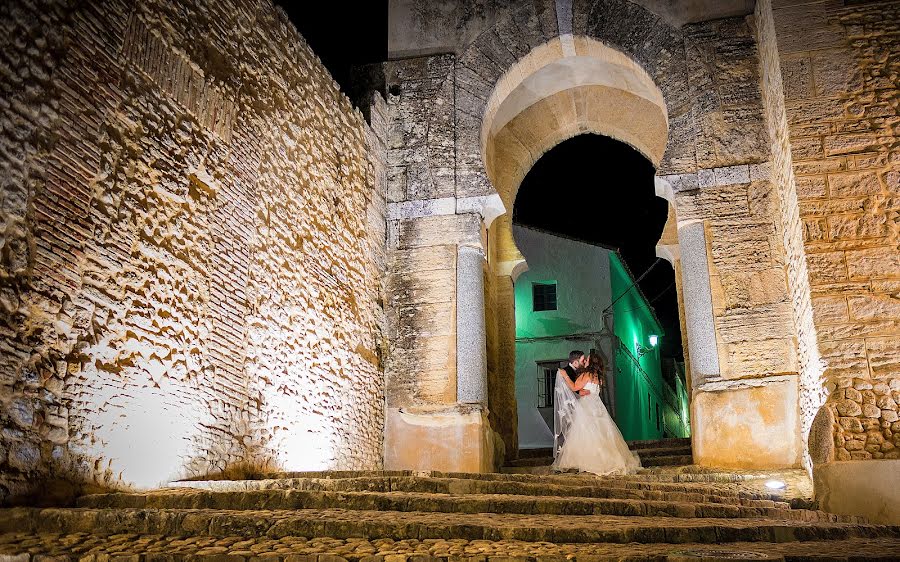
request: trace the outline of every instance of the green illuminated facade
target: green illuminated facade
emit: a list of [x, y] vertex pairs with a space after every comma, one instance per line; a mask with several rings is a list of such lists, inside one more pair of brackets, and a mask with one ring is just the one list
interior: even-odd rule
[[633, 284], [633, 277], [616, 252], [603, 247], [517, 226], [513, 231], [518, 245], [530, 267], [515, 281], [516, 327], [516, 391], [518, 406], [520, 448], [552, 447], [552, 404], [548, 403], [556, 363], [563, 363], [570, 349], [597, 350], [608, 364], [606, 376], [608, 395], [603, 398], [627, 441], [689, 436], [687, 396], [679, 363], [661, 361], [658, 345], [653, 345], [650, 336], [665, 337], [645, 297]]

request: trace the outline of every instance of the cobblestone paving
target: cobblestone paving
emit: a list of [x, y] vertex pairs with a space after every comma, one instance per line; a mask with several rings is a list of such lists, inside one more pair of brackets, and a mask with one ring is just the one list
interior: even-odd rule
[[[101, 494], [79, 498], [79, 508], [15, 508], [0, 511], [0, 562], [170, 562], [193, 560], [207, 562], [464, 562], [664, 561], [673, 550], [760, 552], [794, 561], [900, 560], [900, 526], [867, 525], [860, 519], [790, 507], [811, 502], [803, 487], [809, 480], [798, 471], [726, 473], [688, 467], [659, 469], [628, 477], [604, 478], [575, 474], [540, 476], [529, 474], [491, 474], [335, 473], [279, 474], [263, 480], [180, 482], [176, 487], [135, 494]], [[788, 483], [784, 492], [767, 490], [762, 483], [776, 478]]]
[[680, 550], [756, 552], [784, 555], [789, 560], [845, 561], [854, 560], [896, 560], [900, 553], [900, 538], [835, 541], [821, 541], [768, 544], [737, 542], [727, 546], [702, 544], [659, 544], [593, 545], [539, 542], [466, 540], [462, 539], [438, 540], [347, 539], [290, 537], [275, 538], [217, 537], [181, 537], [158, 535], [121, 534], [102, 537], [86, 533], [58, 534], [36, 534], [15, 533], [0, 536], [0, 556], [26, 555], [17, 561], [51, 562], [47, 555], [62, 560], [100, 561], [105, 560], [131, 561], [148, 560], [193, 560], [215, 562], [238, 562], [256, 560], [260, 562], [340, 562], [344, 560], [356, 562], [561, 562], [568, 559], [595, 562], [626, 559], [632, 562], [664, 560], [666, 554]]

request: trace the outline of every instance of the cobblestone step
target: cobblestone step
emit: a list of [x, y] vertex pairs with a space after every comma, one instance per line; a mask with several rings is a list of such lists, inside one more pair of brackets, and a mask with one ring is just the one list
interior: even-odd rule
[[612, 499], [655, 500], [720, 504], [765, 508], [789, 508], [789, 503], [780, 501], [779, 496], [770, 494], [757, 494], [735, 491], [724, 485], [645, 482], [641, 480], [549, 477], [537, 477], [530, 475], [495, 475], [521, 478], [480, 478], [484, 475], [456, 475], [470, 477], [444, 478], [431, 477], [349, 478], [344, 479], [322, 478], [284, 478], [265, 480], [219, 481], [191, 481], [176, 483], [180, 486], [213, 491], [241, 491], [286, 489], [340, 492], [399, 492], [465, 495], [470, 494], [488, 494], [545, 497], [549, 496]]
[[476, 514], [375, 511], [358, 511], [338, 509], [237, 511], [204, 509], [156, 509], [11, 508], [0, 511], [0, 533], [92, 533], [100, 535], [115, 535], [124, 533], [226, 537], [230, 536], [279, 538], [288, 536], [349, 538], [376, 537], [398, 540], [415, 539], [519, 540], [533, 542], [572, 543], [685, 543], [775, 542], [887, 538], [900, 539], [900, 526], [871, 525], [840, 523], [806, 523], [759, 518], [731, 519], [715, 518], [629, 517], [606, 515], [567, 516], [561, 515]]
[[690, 518], [761, 518], [813, 522], [863, 522], [859, 519], [815, 511], [770, 507], [748, 507], [718, 504], [666, 500], [602, 499], [597, 498], [499, 495], [454, 495], [427, 493], [389, 492], [328, 492], [297, 490], [264, 490], [237, 492], [216, 492], [182, 489], [172, 489], [143, 494], [116, 493], [84, 496], [78, 500], [78, 507], [101, 509], [105, 508], [218, 509], [241, 510], [332, 509], [410, 512], [477, 513], [513, 514], [659, 516]]
[[[287, 537], [275, 538], [248, 538], [241, 536], [213, 537], [188, 537], [156, 534], [104, 536], [85, 533], [63, 534], [42, 534], [13, 533], [0, 536], [0, 554], [7, 562], [96, 562], [113, 559], [122, 562], [158, 561], [175, 562], [190, 560], [196, 562], [343, 562], [600, 562], [608, 561], [662, 562], [675, 552], [703, 553], [707, 556], [725, 552], [739, 560], [778, 560], [780, 556], [785, 562], [843, 562], [896, 560], [894, 553], [900, 552], [900, 539], [885, 538], [777, 543], [737, 542], [724, 545], [696, 544], [583, 544], [510, 541], [429, 540], [353, 539]], [[774, 558], [751, 557], [745, 553], [756, 553]]]

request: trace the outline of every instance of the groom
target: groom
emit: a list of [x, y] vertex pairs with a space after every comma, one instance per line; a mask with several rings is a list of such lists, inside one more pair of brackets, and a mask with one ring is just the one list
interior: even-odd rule
[[[577, 380], [580, 371], [588, 366], [588, 358], [583, 351], [578, 350], [574, 350], [569, 353], [569, 362], [567, 366], [562, 369], [559, 369], [557, 376], [568, 376], [573, 383]], [[590, 390], [583, 389], [575, 393], [582, 396], [590, 394]]]

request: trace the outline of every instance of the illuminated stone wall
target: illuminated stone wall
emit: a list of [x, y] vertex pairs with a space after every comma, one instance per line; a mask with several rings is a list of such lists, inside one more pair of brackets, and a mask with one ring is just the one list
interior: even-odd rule
[[382, 463], [383, 387], [380, 360], [382, 273], [384, 266], [383, 133], [369, 129], [284, 14], [267, 0], [181, 3], [171, 1], [75, 3], [51, 0], [4, 3], [0, 8], [0, 229], [0, 424], [0, 500], [25, 495], [41, 481], [57, 477], [115, 486], [152, 486], [173, 478], [226, 469], [378, 468]]
[[900, 306], [896, 305], [900, 282], [900, 226], [896, 220], [900, 205], [900, 157], [898, 138], [900, 122], [900, 89], [895, 78], [900, 70], [900, 4], [893, 2], [848, 3], [833, 1], [773, 3], [793, 167], [808, 268], [818, 349], [823, 361], [827, 405], [833, 417], [834, 444], [828, 456], [836, 460], [897, 458], [897, 407], [900, 385]]

